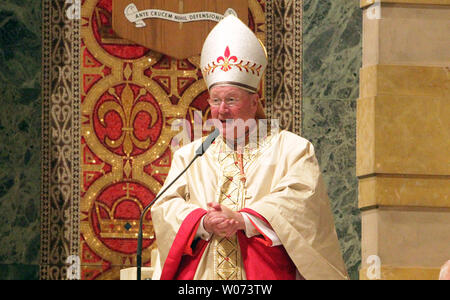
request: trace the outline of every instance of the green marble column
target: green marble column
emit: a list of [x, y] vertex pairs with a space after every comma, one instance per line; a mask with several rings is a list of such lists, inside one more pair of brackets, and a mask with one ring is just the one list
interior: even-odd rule
[[40, 220], [40, 154], [41, 118], [41, 1], [31, 0], [24, 1], [2, 0], [0, 4], [0, 279], [39, 279]]
[[304, 0], [303, 8], [303, 78], [302, 135], [313, 143], [323, 173], [335, 218], [336, 227], [346, 265], [351, 279], [358, 279], [358, 273], [361, 257], [361, 223], [357, 197], [356, 158], [356, 102], [359, 92], [359, 71], [362, 59], [361, 39], [362, 33], [362, 18], [358, 0]]

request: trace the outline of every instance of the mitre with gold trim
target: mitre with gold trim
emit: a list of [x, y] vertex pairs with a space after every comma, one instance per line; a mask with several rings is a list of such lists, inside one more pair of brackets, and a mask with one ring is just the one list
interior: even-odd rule
[[[228, 15], [214, 27], [207, 37], [202, 48], [200, 65], [208, 90], [217, 85], [229, 85], [239, 87], [253, 93], [257, 92], [265, 69], [267, 65], [267, 55], [264, 47], [260, 41], [252, 31], [240, 19], [233, 15]], [[259, 112], [259, 117], [262, 117], [261, 112]]]

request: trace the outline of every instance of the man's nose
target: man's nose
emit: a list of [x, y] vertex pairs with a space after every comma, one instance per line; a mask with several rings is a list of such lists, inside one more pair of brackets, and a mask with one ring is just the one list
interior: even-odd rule
[[224, 114], [224, 113], [228, 112], [228, 107], [226, 103], [225, 105], [225, 101], [221, 101], [220, 105], [219, 106], [219, 112], [220, 114]]

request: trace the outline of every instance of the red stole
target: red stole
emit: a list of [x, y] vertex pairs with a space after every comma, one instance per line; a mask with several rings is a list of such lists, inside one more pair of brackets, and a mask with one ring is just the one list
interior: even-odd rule
[[[285, 249], [282, 245], [271, 247], [272, 241], [262, 234], [262, 232], [255, 226], [260, 231], [263, 236], [255, 236], [248, 239], [243, 231], [238, 231], [237, 234], [246, 276], [248, 280], [294, 280], [296, 277], [296, 268]], [[194, 276], [201, 258], [207, 246], [208, 242], [200, 239], [193, 250], [191, 247], [193, 241], [202, 217], [207, 213], [205, 209], [196, 209], [185, 218], [176, 236], [162, 270], [161, 280], [192, 280]], [[251, 209], [244, 208], [241, 212], [245, 212], [257, 217], [269, 224], [266, 219]]]

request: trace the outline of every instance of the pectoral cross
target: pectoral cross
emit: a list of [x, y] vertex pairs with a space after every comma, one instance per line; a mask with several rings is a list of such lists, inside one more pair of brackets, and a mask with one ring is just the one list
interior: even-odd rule
[[[183, 0], [179, 0], [179, 13], [182, 14], [184, 9], [184, 2]], [[182, 22], [179, 22], [179, 28], [181, 31], [183, 24]]]

